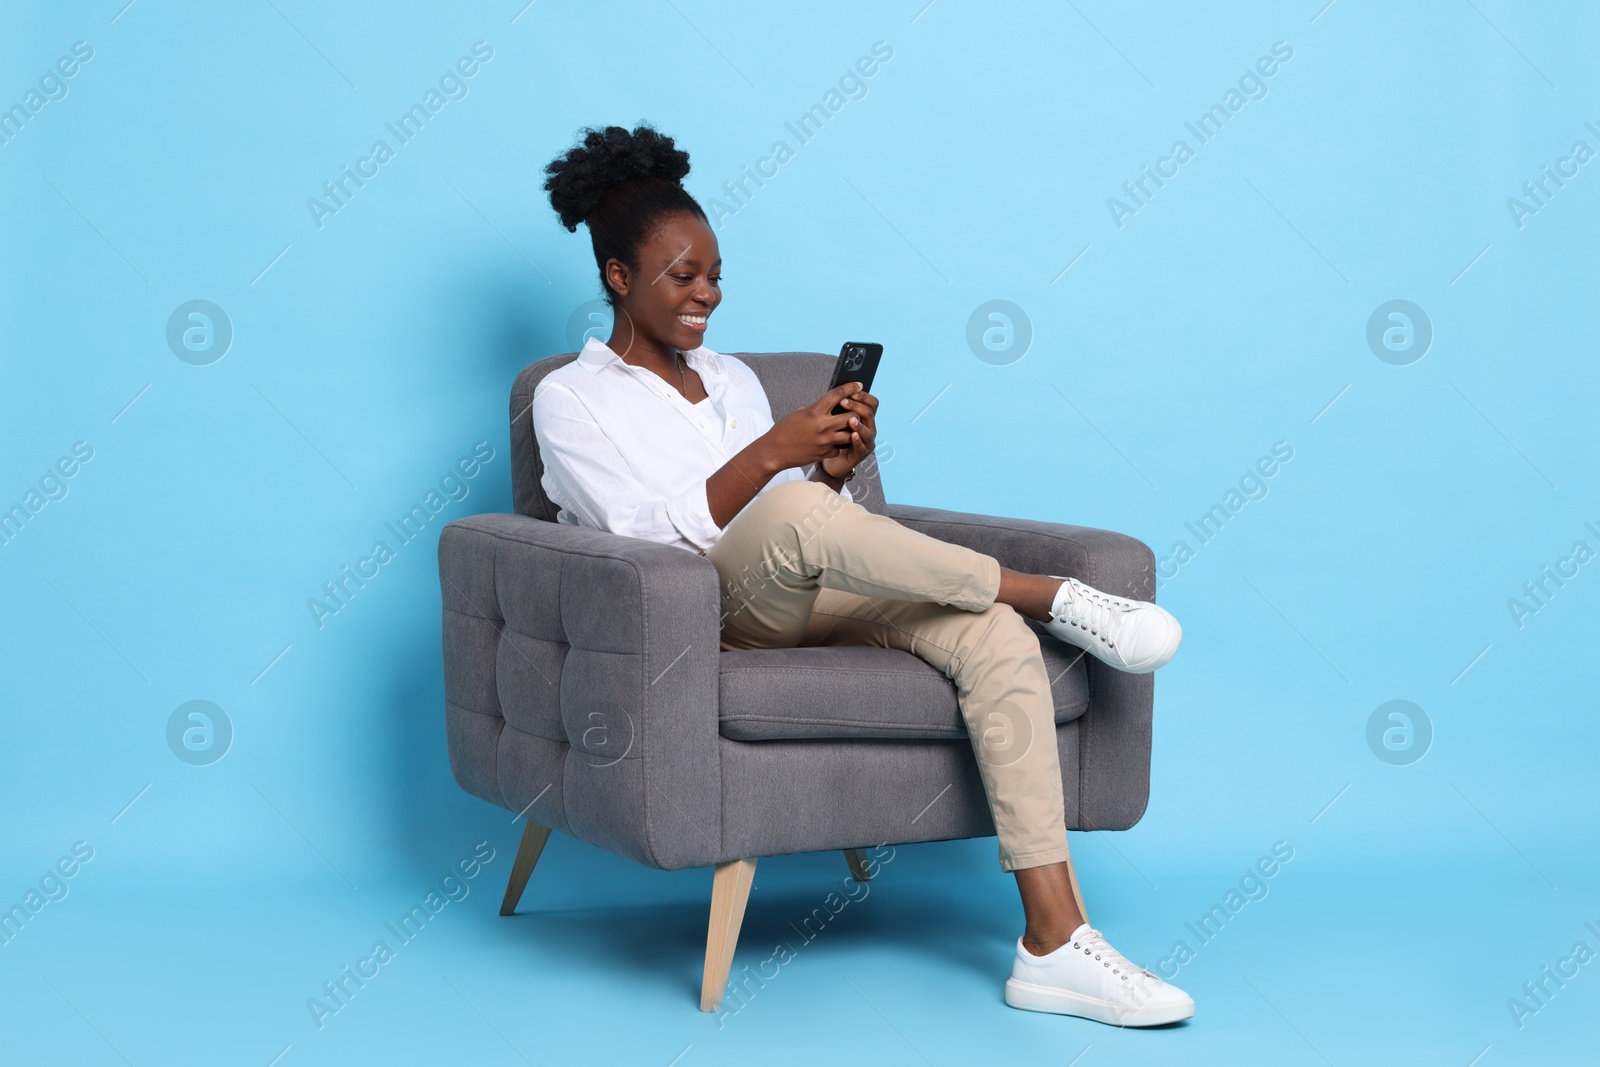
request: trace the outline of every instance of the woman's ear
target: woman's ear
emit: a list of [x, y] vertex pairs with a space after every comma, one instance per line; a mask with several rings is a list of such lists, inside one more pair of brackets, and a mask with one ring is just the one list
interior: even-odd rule
[[614, 257], [608, 260], [605, 266], [604, 275], [607, 284], [618, 297], [626, 297], [629, 292], [629, 271], [626, 265]]

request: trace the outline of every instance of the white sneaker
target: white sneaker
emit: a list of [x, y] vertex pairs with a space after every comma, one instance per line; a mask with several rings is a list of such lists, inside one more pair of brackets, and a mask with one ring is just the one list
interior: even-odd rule
[[1181, 643], [1182, 628], [1174, 616], [1154, 603], [1117, 597], [1095, 589], [1071, 577], [1065, 577], [1053, 603], [1047, 629], [1060, 639], [1127, 673], [1140, 674], [1153, 672], [1171, 659]]
[[1005, 984], [1005, 1003], [1019, 1009], [1077, 1016], [1122, 1027], [1142, 1027], [1166, 1024], [1193, 1017], [1195, 1001], [1187, 994], [1127, 960], [1106, 942], [1100, 933], [1084, 923], [1068, 942], [1044, 956], [1035, 956], [1018, 940], [1013, 975]]

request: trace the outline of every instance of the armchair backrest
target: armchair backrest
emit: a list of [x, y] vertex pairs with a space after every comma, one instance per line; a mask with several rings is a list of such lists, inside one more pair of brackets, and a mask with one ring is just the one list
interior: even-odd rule
[[[544, 470], [533, 429], [531, 407], [534, 390], [545, 375], [577, 358], [574, 352], [536, 360], [521, 371], [513, 384], [510, 403], [513, 492], [513, 506], [518, 513], [547, 521], [556, 521], [559, 509], [549, 500], [540, 484]], [[769, 400], [775, 420], [818, 399], [825, 390], [837, 357], [822, 353], [792, 352], [784, 353], [724, 353], [742, 361], [758, 375]], [[850, 484], [852, 497], [870, 510], [885, 515], [886, 506], [878, 464], [873, 456], [859, 467], [855, 478]]]

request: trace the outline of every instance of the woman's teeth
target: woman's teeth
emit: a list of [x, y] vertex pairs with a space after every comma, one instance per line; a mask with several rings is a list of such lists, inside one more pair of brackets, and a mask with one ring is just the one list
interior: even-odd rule
[[706, 326], [709, 317], [705, 315], [697, 315], [681, 314], [677, 316], [681, 322], [691, 326]]

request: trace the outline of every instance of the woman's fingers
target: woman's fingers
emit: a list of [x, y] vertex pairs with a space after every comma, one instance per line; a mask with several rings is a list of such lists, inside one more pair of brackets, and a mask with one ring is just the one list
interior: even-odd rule
[[830, 390], [821, 397], [813, 407], [814, 410], [824, 413], [831, 412], [833, 407], [842, 403], [845, 398], [861, 391], [861, 383], [852, 381], [844, 383]]
[[[837, 451], [847, 452], [859, 458], [871, 450], [876, 434], [876, 428], [869, 409], [864, 404], [862, 408], [835, 416], [825, 416], [818, 424], [819, 444], [831, 454]], [[846, 383], [845, 389], [857, 383]], [[849, 400], [840, 402], [849, 405]]]
[[857, 415], [864, 424], [875, 427], [875, 413], [877, 406], [877, 398], [871, 398], [870, 402], [862, 401], [860, 397], [869, 397], [865, 392], [842, 401], [847, 411]]
[[846, 406], [857, 405], [868, 409], [872, 412], [876, 411], [879, 405], [879, 401], [877, 397], [864, 390], [849, 397], [846, 401], [842, 401]]
[[826, 433], [818, 442], [818, 446], [822, 451], [822, 455], [827, 456], [832, 455], [841, 450], [849, 450], [852, 446], [852, 438], [848, 427], [837, 431]]
[[835, 416], [827, 416], [822, 425], [822, 431], [831, 441], [840, 442], [842, 447], [848, 447], [849, 437], [852, 427], [852, 420], [856, 417], [848, 412]]
[[866, 432], [870, 434], [875, 434], [876, 429], [874, 416], [869, 412], [865, 411], [858, 415], [858, 421], [857, 425]]

